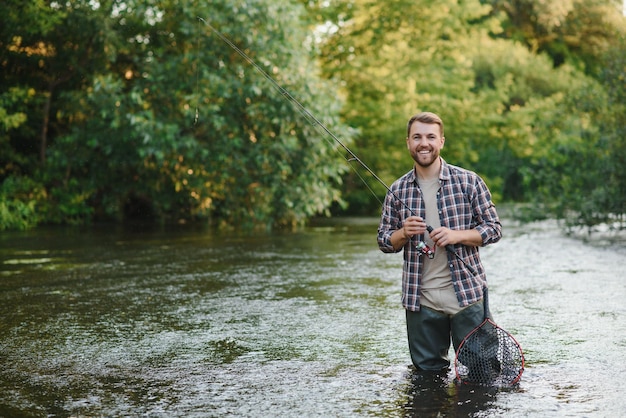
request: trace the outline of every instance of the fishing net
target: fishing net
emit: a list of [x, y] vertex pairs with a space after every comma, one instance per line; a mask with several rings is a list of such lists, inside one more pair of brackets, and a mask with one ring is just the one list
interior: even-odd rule
[[524, 356], [520, 346], [513, 336], [490, 320], [488, 306], [485, 307], [486, 317], [482, 323], [468, 334], [458, 347], [455, 358], [455, 370], [457, 379], [461, 382], [487, 386], [506, 387], [516, 384], [521, 378], [524, 368]]
[[511, 335], [487, 318], [483, 323], [468, 335], [459, 346], [455, 360], [455, 370], [458, 379], [463, 382], [483, 385], [504, 387], [513, 385], [519, 381], [524, 369], [524, 359], [521, 347]]

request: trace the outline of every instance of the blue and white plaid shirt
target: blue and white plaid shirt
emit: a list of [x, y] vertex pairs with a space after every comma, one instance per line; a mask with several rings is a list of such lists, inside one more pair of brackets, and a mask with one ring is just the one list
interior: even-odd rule
[[[448, 164], [441, 158], [442, 165], [439, 177], [438, 207], [441, 226], [454, 230], [462, 230], [475, 229], [482, 235], [483, 246], [497, 242], [502, 236], [501, 224], [491, 197], [489, 190], [483, 180], [473, 172]], [[381, 219], [378, 231], [378, 243], [380, 250], [387, 253], [398, 252], [403, 248], [395, 250], [391, 243], [391, 234], [402, 227], [405, 219], [413, 214], [425, 218], [425, 206], [414, 170], [411, 170], [392, 184], [383, 204]], [[454, 246], [455, 252], [462, 258], [464, 263], [447, 251], [452, 280], [461, 308], [481, 300], [487, 283], [484, 268], [480, 259], [479, 248], [459, 244]], [[419, 298], [423, 260], [415, 245], [426, 238], [422, 235], [413, 237], [404, 247], [404, 261], [402, 279], [402, 303], [405, 308], [412, 311], [419, 311], [420, 306]]]

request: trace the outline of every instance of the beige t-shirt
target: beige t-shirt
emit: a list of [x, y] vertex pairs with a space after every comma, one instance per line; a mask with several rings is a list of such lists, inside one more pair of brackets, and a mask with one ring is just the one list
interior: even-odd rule
[[[448, 264], [448, 260], [445, 248], [435, 247], [433, 242], [426, 233], [425, 243], [436, 252], [433, 259], [428, 258], [426, 255], [422, 255], [424, 267], [420, 292], [420, 303], [430, 308], [452, 315], [461, 310], [451, 278], [451, 275]], [[425, 205], [425, 219], [426, 223], [436, 229], [441, 226], [439, 215], [438, 203], [438, 195], [440, 187], [439, 180], [437, 177], [428, 180], [422, 179], [418, 179], [419, 184], [422, 192]]]

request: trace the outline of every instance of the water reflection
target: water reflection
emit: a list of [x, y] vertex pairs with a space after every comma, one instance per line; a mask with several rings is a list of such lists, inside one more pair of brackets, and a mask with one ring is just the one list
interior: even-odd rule
[[475, 416], [480, 412], [485, 413], [493, 408], [498, 389], [475, 385], [459, 384], [449, 373], [437, 372], [417, 371], [412, 368], [408, 374], [407, 401], [403, 406], [405, 417], [466, 417]]

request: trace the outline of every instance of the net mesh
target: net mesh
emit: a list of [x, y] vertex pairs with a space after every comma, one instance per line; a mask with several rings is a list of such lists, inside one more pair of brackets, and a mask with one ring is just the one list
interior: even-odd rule
[[520, 380], [524, 367], [524, 359], [521, 347], [511, 335], [487, 318], [483, 323], [469, 334], [460, 345], [456, 353], [455, 368], [457, 377], [461, 382], [500, 387], [512, 386]]

